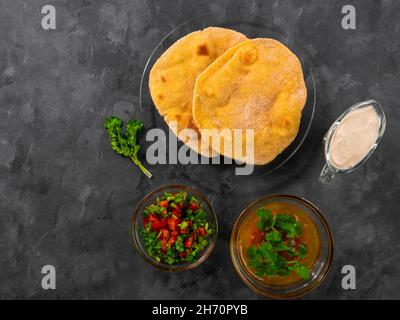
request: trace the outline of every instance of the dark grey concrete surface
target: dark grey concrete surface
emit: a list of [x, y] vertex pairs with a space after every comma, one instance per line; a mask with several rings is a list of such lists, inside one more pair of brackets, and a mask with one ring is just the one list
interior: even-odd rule
[[[397, 0], [374, 1], [350, 1], [357, 9], [357, 29], [345, 31], [341, 28], [341, 7], [349, 1], [232, 1], [161, 1], [123, 0], [119, 1], [63, 0], [0, 0], [0, 298], [77, 299], [148, 299], [152, 298], [213, 299], [256, 299], [260, 298], [239, 280], [230, 261], [228, 243], [234, 220], [248, 203], [263, 195], [275, 193], [295, 194], [309, 199], [323, 210], [333, 230], [335, 239], [335, 256], [329, 275], [320, 287], [306, 297], [318, 299], [369, 299], [400, 298], [400, 222], [399, 201], [400, 143], [399, 74], [400, 52], [400, 4]], [[234, 177], [224, 169], [213, 166], [195, 166], [169, 165], [149, 166], [155, 177], [151, 180], [146, 179], [133, 164], [113, 153], [102, 126], [105, 117], [114, 114], [126, 119], [137, 117], [148, 123], [148, 114], [138, 108], [139, 80], [148, 56], [157, 43], [173, 28], [194, 15], [208, 11], [221, 16], [227, 9], [250, 18], [256, 14], [281, 27], [303, 45], [314, 65], [318, 95], [316, 116], [309, 136], [297, 154], [278, 171], [263, 177]], [[130, 217], [138, 201], [147, 193], [166, 183], [179, 183], [196, 187], [208, 195], [217, 211], [220, 224], [220, 236], [216, 249], [208, 260], [194, 271], [177, 274], [163, 273], [150, 268], [133, 249], [130, 233]], [[368, 163], [356, 172], [339, 178], [330, 185], [319, 184], [318, 178], [323, 162], [321, 139], [332, 121], [351, 104], [373, 97], [382, 103], [388, 119], [386, 135]], [[57, 30], [45, 31], [41, 28], [41, 7], [49, 2], [57, 8]], [[46, 264], [55, 265], [57, 272], [57, 290], [44, 292], [41, 287], [41, 267]], [[357, 268], [357, 290], [344, 291], [341, 287], [341, 267], [350, 263]]]

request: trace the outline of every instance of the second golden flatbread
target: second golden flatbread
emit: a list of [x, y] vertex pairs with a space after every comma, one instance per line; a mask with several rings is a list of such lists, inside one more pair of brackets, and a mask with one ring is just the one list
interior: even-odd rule
[[[223, 136], [216, 136], [224, 141], [216, 152], [239, 161], [260, 165], [269, 163], [291, 143], [297, 135], [300, 123], [301, 113], [306, 101], [307, 92], [299, 59], [288, 48], [278, 41], [271, 39], [259, 38], [245, 41], [230, 49], [209, 66], [197, 79], [195, 87], [193, 106], [193, 114], [195, 122], [199, 129], [215, 129], [219, 132], [224, 129], [254, 129], [254, 160], [244, 155], [236, 154], [233, 142], [233, 135]], [[242, 150], [244, 151], [246, 140], [243, 134]]]

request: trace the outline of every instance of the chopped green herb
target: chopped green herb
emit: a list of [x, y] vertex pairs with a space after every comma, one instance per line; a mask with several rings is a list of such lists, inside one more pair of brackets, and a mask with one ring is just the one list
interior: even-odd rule
[[308, 248], [306, 244], [300, 244], [298, 248], [298, 255], [300, 259], [301, 259], [305, 258], [308, 253]]
[[270, 242], [272, 243], [281, 244], [282, 242], [282, 240], [280, 232], [276, 230], [272, 230], [271, 232], [266, 234], [265, 239]]
[[257, 210], [257, 215], [259, 219], [259, 220], [257, 225], [260, 230], [267, 230], [273, 226], [273, 217], [272, 213], [269, 209], [261, 208]]
[[178, 227], [180, 227], [180, 229], [187, 229], [188, 227], [188, 222], [186, 221], [181, 222], [183, 223], [178, 224]]
[[302, 279], [306, 280], [310, 278], [310, 270], [298, 260], [305, 258], [308, 253], [308, 246], [304, 243], [299, 243], [299, 238], [302, 233], [302, 225], [293, 215], [285, 214], [281, 214], [273, 215], [271, 211], [261, 207], [257, 212], [258, 221], [257, 226], [260, 232], [265, 233], [265, 236], [258, 245], [253, 245], [248, 248], [247, 253], [248, 263], [250, 268], [254, 269], [256, 275], [260, 277], [269, 276], [286, 276], [294, 272]]
[[300, 222], [296, 221], [295, 217], [291, 215], [283, 214], [279, 214], [275, 217], [275, 221], [274, 226], [278, 228], [287, 235], [288, 238], [295, 238], [300, 236], [302, 232], [301, 226]]

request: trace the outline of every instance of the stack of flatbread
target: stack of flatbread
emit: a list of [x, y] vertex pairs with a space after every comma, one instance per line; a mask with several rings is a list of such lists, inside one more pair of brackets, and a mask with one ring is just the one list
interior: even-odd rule
[[[300, 62], [296, 55], [280, 42], [266, 38], [248, 39], [242, 34], [226, 28], [211, 27], [200, 31], [193, 32], [180, 39], [164, 52], [154, 65], [150, 73], [149, 85], [152, 98], [158, 110], [177, 137], [195, 151], [203, 156], [212, 157], [220, 154], [238, 161], [259, 165], [269, 163], [291, 143], [298, 133], [302, 110], [306, 101], [307, 93]], [[254, 153], [250, 158], [242, 151], [246, 149], [245, 129], [252, 129], [254, 133]], [[243, 136], [239, 147], [234, 140], [233, 129], [241, 129]], [[213, 145], [210, 136], [205, 137], [200, 135], [211, 131], [212, 135], [223, 142]], [[228, 128], [232, 134], [225, 134]], [[241, 152], [234, 152], [241, 147]], [[188, 134], [195, 131], [196, 135]]]

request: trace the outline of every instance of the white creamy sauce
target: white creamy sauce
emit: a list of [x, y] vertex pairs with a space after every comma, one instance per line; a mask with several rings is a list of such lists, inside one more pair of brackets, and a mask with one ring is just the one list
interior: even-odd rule
[[380, 125], [380, 119], [373, 106], [368, 106], [351, 112], [343, 118], [339, 125], [336, 129], [332, 137], [329, 151], [331, 164], [338, 169], [345, 170], [357, 165], [361, 161], [362, 161], [374, 145], [378, 137]]

